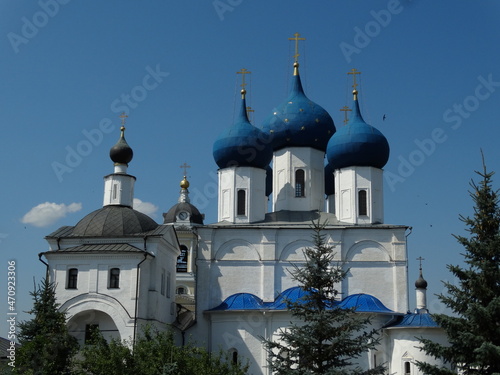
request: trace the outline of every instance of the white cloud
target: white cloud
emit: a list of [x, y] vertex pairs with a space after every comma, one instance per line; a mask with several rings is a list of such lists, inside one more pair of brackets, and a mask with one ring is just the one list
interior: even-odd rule
[[72, 203], [68, 205], [62, 203], [60, 204], [55, 203], [51, 202], [46, 202], [38, 205], [34, 207], [27, 213], [21, 218], [22, 223], [29, 224], [33, 225], [37, 227], [45, 227], [50, 225], [54, 223], [61, 218], [65, 217], [69, 213], [80, 211], [82, 207], [82, 203]]
[[133, 208], [138, 211], [150, 216], [154, 215], [158, 209], [158, 207], [153, 204], [148, 202], [144, 202], [137, 198], [133, 198]]

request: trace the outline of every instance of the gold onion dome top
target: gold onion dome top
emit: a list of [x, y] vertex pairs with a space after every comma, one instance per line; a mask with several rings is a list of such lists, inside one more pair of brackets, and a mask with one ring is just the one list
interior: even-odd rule
[[187, 189], [189, 187], [189, 183], [187, 179], [186, 180], [186, 176], [184, 176], [182, 181], [180, 183], [180, 187], [183, 189]]

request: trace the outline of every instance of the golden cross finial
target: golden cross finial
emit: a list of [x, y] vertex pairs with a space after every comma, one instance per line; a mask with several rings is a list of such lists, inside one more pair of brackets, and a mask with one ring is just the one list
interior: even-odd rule
[[122, 112], [120, 116], [119, 116], [121, 119], [121, 124], [123, 129], [121, 130], [125, 130], [125, 126], [126, 118], [128, 118], [128, 117], [125, 112]]
[[298, 62], [299, 53], [298, 52], [298, 42], [306, 40], [305, 38], [299, 38], [300, 34], [299, 33], [295, 33], [294, 36], [294, 38], [287, 38], [290, 40], [295, 40], [295, 53], [294, 58], [295, 62]]
[[247, 74], [251, 74], [251, 72], [244, 68], [243, 68], [239, 71], [235, 73], [240, 74], [242, 74], [242, 83], [241, 85], [242, 89], [245, 89], [246, 84], [245, 79], [245, 75]]
[[351, 74], [353, 77], [353, 86], [352, 86], [355, 91], [358, 85], [356, 81], [356, 75], [360, 74], [362, 73], [358, 71], [354, 68], [349, 72], [346, 74]]
[[187, 172], [187, 168], [188, 168], [192, 167], [190, 166], [185, 163], [179, 167], [184, 169], [184, 177], [186, 176]]
[[344, 112], [345, 119], [344, 117], [344, 125], [347, 124], [348, 120], [348, 116], [347, 113], [348, 111], [352, 111], [348, 106], [345, 106], [339, 110]]

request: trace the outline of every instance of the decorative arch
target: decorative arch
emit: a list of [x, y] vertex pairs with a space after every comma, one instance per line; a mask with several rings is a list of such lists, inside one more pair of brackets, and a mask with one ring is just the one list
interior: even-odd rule
[[347, 252], [345, 257], [346, 261], [384, 261], [382, 262], [392, 261], [389, 252], [380, 243], [370, 240], [364, 240], [358, 242], [352, 246]]
[[123, 327], [132, 325], [133, 327], [134, 320], [133, 316], [124, 308], [124, 306], [115, 299], [109, 296], [100, 294], [81, 294], [65, 302], [59, 309], [66, 312], [67, 320], [70, 321], [75, 316], [83, 312], [100, 311], [110, 316], [118, 327], [123, 326]]
[[296, 240], [286, 245], [281, 252], [280, 257], [279, 255], [279, 260], [294, 261], [306, 261], [304, 256], [303, 251], [306, 247], [311, 247], [315, 246], [309, 241], [303, 240]]
[[231, 240], [221, 245], [215, 254], [215, 260], [257, 260], [257, 261], [261, 259], [260, 255], [255, 247], [250, 242], [239, 239]]

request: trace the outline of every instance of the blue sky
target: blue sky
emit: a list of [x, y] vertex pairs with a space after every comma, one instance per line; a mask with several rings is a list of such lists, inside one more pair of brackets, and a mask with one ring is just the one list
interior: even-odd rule
[[[192, 200], [206, 216], [206, 223], [216, 222], [216, 165], [212, 157], [212, 144], [220, 132], [233, 123], [241, 76], [235, 73], [244, 67], [253, 73], [247, 79], [248, 103], [254, 110], [252, 121], [257, 126], [285, 99], [292, 68], [294, 45], [287, 39], [297, 32], [307, 40], [300, 44], [301, 75], [307, 96], [330, 112], [338, 129], [343, 124], [342, 106], [351, 104], [351, 79], [345, 74], [353, 68], [361, 71], [359, 91], [362, 112], [366, 121], [381, 130], [390, 142], [391, 156], [386, 168], [385, 201], [386, 223], [413, 226], [409, 239], [410, 285], [418, 277], [418, 256], [424, 257], [424, 276], [429, 282], [429, 305], [433, 312], [443, 311], [433, 294], [443, 292], [440, 280], [452, 281], [445, 264], [462, 263], [462, 249], [451, 235], [465, 233], [458, 216], [472, 214], [472, 202], [468, 195], [469, 181], [481, 167], [481, 148], [489, 170], [500, 170], [499, 128], [496, 121], [500, 115], [499, 4], [493, 1], [319, 1], [277, 0], [273, 1], [225, 0], [216, 1], [46, 0], [34, 1], [0, 0], [0, 169], [2, 177], [0, 228], [0, 277], [7, 279], [7, 261], [16, 260], [18, 311], [30, 309], [32, 303], [28, 293], [46, 270], [36, 254], [49, 248], [43, 237], [63, 225], [74, 225], [86, 214], [102, 206], [104, 176], [114, 169], [107, 153], [119, 136], [119, 113], [124, 110], [128, 113], [126, 137], [135, 154], [128, 171], [137, 177], [135, 194], [144, 210], [157, 220], [177, 201], [183, 163], [189, 164], [188, 175]], [[6, 290], [1, 288], [0, 303], [7, 311]], [[6, 328], [2, 324], [0, 335], [5, 336]], [[410, 287], [411, 303], [415, 294]]]

